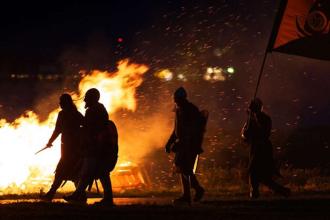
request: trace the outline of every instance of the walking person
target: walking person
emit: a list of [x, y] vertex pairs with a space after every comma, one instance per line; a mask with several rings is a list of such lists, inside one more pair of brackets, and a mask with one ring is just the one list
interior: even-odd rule
[[62, 110], [59, 112], [55, 128], [46, 146], [51, 147], [54, 140], [61, 134], [61, 157], [56, 167], [54, 180], [50, 189], [42, 198], [43, 200], [50, 201], [52, 200], [57, 190], [61, 185], [63, 181], [67, 181], [68, 180], [76, 182], [78, 178], [77, 174], [79, 167], [81, 163], [81, 151], [80, 138], [81, 128], [83, 121], [83, 116], [77, 109], [70, 95], [65, 93], [60, 96], [60, 106]]
[[205, 190], [199, 183], [193, 171], [195, 162], [198, 155], [203, 152], [202, 147], [202, 141], [206, 123], [206, 118], [204, 117], [196, 106], [187, 100], [187, 95], [186, 91], [182, 86], [174, 92], [174, 101], [176, 105], [175, 116], [175, 124], [174, 129], [166, 145], [165, 149], [167, 153], [174, 152], [175, 154], [174, 164], [177, 172], [181, 174], [183, 193], [181, 197], [174, 200], [174, 203], [182, 203], [191, 204], [191, 195], [190, 188], [192, 187], [195, 191], [194, 201], [196, 202], [200, 201], [203, 197]]
[[273, 180], [274, 175], [279, 175], [279, 172], [276, 168], [273, 157], [273, 153], [272, 144], [269, 139], [271, 134], [272, 122], [270, 117], [262, 110], [263, 106], [262, 101], [258, 98], [254, 98], [250, 103], [248, 110], [249, 119], [244, 125], [242, 132], [242, 137], [250, 146], [249, 167], [248, 169], [251, 188], [250, 197], [253, 198], [258, 198], [260, 195], [259, 191], [259, 187], [260, 183], [261, 183], [269, 187], [273, 191], [286, 197], [290, 195], [290, 189], [283, 186]]
[[112, 186], [111, 184], [110, 173], [114, 168], [116, 164], [118, 155], [118, 137], [117, 130], [114, 123], [110, 120], [107, 112], [103, 104], [99, 103], [100, 94], [98, 90], [94, 88], [87, 90], [84, 98], [86, 111], [84, 121], [84, 144], [85, 150], [81, 174], [78, 186], [75, 192], [64, 199], [70, 202], [86, 202], [87, 199], [85, 191], [88, 185], [92, 184], [95, 179], [100, 179], [104, 192], [104, 197], [101, 201], [100, 204], [114, 205], [113, 200]]

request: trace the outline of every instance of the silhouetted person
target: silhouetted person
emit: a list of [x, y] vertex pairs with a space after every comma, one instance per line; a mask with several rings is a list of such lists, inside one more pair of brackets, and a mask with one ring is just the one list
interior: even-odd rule
[[174, 102], [176, 103], [175, 120], [175, 125], [174, 130], [167, 143], [165, 149], [167, 153], [174, 152], [175, 156], [174, 163], [177, 172], [181, 173], [181, 177], [183, 190], [183, 196], [173, 201], [176, 202], [182, 202], [190, 204], [191, 202], [191, 198], [190, 187], [194, 188], [196, 193], [195, 194], [194, 201], [200, 201], [204, 194], [204, 190], [198, 182], [193, 170], [197, 155], [203, 152], [201, 147], [205, 124], [201, 126], [201, 113], [196, 106], [187, 100], [187, 94], [184, 88], [180, 87], [174, 92]]
[[83, 115], [79, 112], [74, 104], [70, 95], [68, 94], [62, 94], [60, 97], [60, 106], [62, 110], [59, 112], [55, 128], [47, 144], [48, 147], [51, 147], [54, 140], [61, 134], [61, 157], [57, 166], [55, 173], [55, 177], [52, 185], [50, 189], [41, 199], [48, 200], [52, 200], [57, 190], [61, 185], [63, 181], [69, 180], [73, 181], [77, 181], [78, 177], [77, 174], [81, 160], [81, 156], [82, 152], [80, 144], [80, 138], [81, 126], [83, 122]]
[[262, 110], [263, 105], [261, 100], [259, 98], [255, 98], [250, 104], [248, 109], [249, 119], [245, 124], [242, 130], [242, 137], [250, 146], [249, 169], [249, 174], [250, 182], [252, 189], [250, 193], [251, 198], [259, 198], [259, 184], [262, 183], [264, 184], [274, 191], [284, 196], [289, 196], [290, 192], [288, 188], [284, 187], [277, 183], [273, 179], [274, 175], [279, 175], [274, 162], [272, 144], [269, 138], [271, 134], [272, 122], [270, 117], [265, 113]]
[[87, 108], [84, 120], [84, 141], [85, 151], [80, 180], [77, 189], [71, 196], [65, 197], [66, 201], [80, 201], [84, 202], [87, 200], [85, 191], [88, 185], [92, 184], [94, 179], [100, 179], [104, 192], [104, 197], [100, 202], [106, 204], [113, 205], [113, 198], [111, 182], [109, 174], [114, 168], [117, 161], [118, 148], [117, 143], [117, 131], [113, 122], [109, 121], [109, 116], [103, 104], [99, 103], [100, 94], [98, 90], [93, 87], [86, 92], [84, 101], [86, 102], [85, 108]]

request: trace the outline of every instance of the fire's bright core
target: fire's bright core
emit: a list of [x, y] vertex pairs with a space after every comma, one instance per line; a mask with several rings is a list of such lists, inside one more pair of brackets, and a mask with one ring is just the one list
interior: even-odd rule
[[[46, 150], [35, 156], [35, 152], [45, 146], [54, 128], [57, 115], [60, 109], [56, 109], [51, 112], [46, 120], [41, 122], [36, 114], [32, 111], [28, 111], [23, 115], [12, 123], [7, 122], [4, 118], [0, 120], [0, 147], [1, 151], [0, 158], [0, 190], [1, 194], [31, 193], [35, 192], [39, 192], [41, 188], [48, 187], [52, 180], [53, 173], [60, 156], [60, 137], [55, 141], [52, 149]], [[136, 102], [135, 95], [136, 89], [143, 81], [143, 76], [148, 70], [148, 66], [129, 63], [128, 59], [119, 62], [117, 70], [115, 73], [97, 71], [93, 71], [82, 78], [79, 84], [79, 92], [72, 92], [73, 99], [78, 100], [76, 104], [79, 110], [84, 114], [84, 107], [83, 96], [88, 89], [93, 88], [97, 88], [101, 94], [101, 98], [100, 102], [104, 104], [110, 114], [112, 114], [120, 109], [135, 111], [136, 107]]]

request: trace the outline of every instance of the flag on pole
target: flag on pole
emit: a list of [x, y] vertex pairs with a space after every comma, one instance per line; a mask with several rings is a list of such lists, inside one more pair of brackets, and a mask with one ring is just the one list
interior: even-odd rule
[[325, 60], [330, 60], [330, 0], [283, 0], [280, 5], [277, 17], [276, 17], [273, 30], [267, 51], [270, 52], [274, 51]]

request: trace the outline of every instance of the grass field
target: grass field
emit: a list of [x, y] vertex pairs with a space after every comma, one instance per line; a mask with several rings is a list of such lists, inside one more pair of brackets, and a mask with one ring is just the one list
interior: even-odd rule
[[269, 196], [256, 200], [250, 200], [245, 197], [209, 197], [203, 203], [194, 204], [190, 207], [186, 206], [173, 206], [169, 197], [159, 199], [150, 200], [141, 198], [134, 202], [134, 198], [129, 198], [133, 201], [130, 206], [124, 203], [120, 204], [119, 200], [114, 200], [118, 205], [114, 207], [110, 207], [95, 205], [85, 205], [69, 204], [62, 201], [50, 203], [40, 202], [33, 200], [24, 202], [12, 200], [8, 203], [8, 200], [0, 200], [0, 219], [22, 219], [26, 220], [35, 219], [68, 219], [72, 220], [79, 219], [153, 219], [161, 220], [164, 219], [168, 220], [171, 219], [233, 219], [265, 219], [269, 220], [274, 219], [282, 219], [280, 220], [293, 219], [301, 220], [308, 219], [330, 219], [330, 193], [312, 194], [303, 194], [295, 195], [288, 199], [282, 199], [277, 197]]
[[238, 169], [217, 169], [203, 172], [198, 176], [206, 190], [205, 200], [201, 203], [189, 207], [173, 206], [171, 200], [180, 195], [180, 184], [176, 182], [154, 184], [147, 188], [132, 189], [119, 192], [115, 192], [115, 199], [116, 207], [109, 207], [92, 205], [94, 201], [99, 200], [100, 195], [94, 192], [89, 194], [90, 199], [88, 205], [69, 204], [60, 199], [65, 193], [58, 193], [55, 202], [51, 203], [41, 202], [37, 199], [41, 194], [4, 194], [0, 196], [0, 220], [5, 219], [68, 219], [72, 220], [79, 219], [147, 219], [165, 220], [180, 219], [188, 220], [195, 219], [222, 219], [242, 219], [246, 220], [259, 219], [267, 220], [278, 219], [282, 220], [291, 219], [303, 220], [308, 219], [314, 220], [319, 219], [330, 219], [330, 177], [321, 175], [320, 169], [307, 170], [303, 169], [287, 169], [282, 171], [285, 177], [277, 180], [291, 188], [292, 192], [291, 198], [285, 199], [272, 194], [268, 189], [261, 187], [261, 198], [257, 200], [248, 200], [249, 187], [245, 174]]

